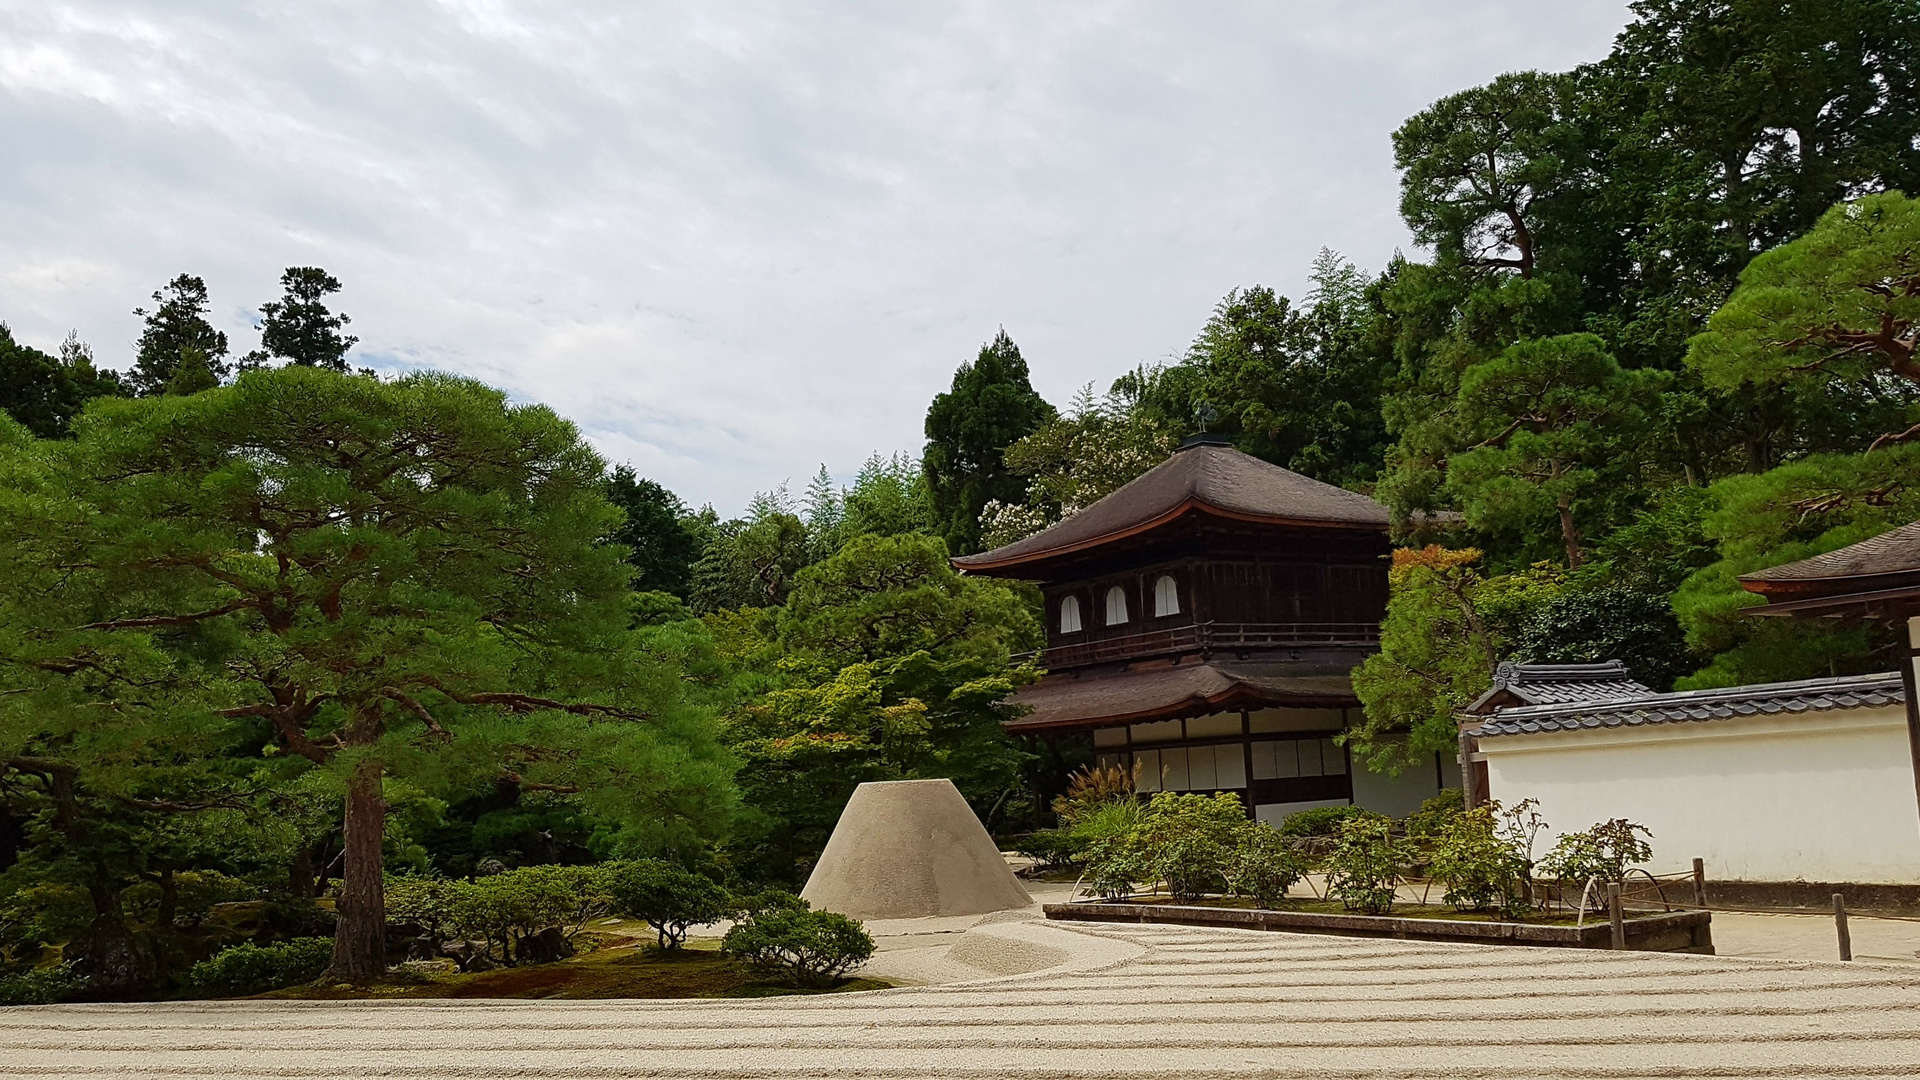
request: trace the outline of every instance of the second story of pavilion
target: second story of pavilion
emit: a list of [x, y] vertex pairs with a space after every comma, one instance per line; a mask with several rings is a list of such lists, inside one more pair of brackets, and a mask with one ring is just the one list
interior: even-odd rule
[[1046, 599], [1048, 638], [1045, 666], [1054, 671], [1187, 655], [1316, 661], [1346, 667], [1376, 648], [1387, 599], [1389, 520], [1386, 509], [1364, 495], [1328, 485], [1239, 452], [1221, 440], [1199, 435], [1158, 466], [1072, 517], [1015, 543], [953, 561], [965, 573], [1038, 581]]

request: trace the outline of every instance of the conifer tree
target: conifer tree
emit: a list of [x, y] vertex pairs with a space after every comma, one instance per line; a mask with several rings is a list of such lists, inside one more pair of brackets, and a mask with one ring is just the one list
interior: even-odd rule
[[1017, 346], [1003, 330], [981, 348], [976, 361], [957, 370], [950, 390], [933, 398], [925, 423], [926, 445], [923, 462], [942, 532], [952, 553], [963, 554], [980, 550], [980, 513], [989, 501], [1016, 502], [1024, 498], [1025, 481], [1007, 468], [1003, 456], [1005, 449], [1055, 416], [1055, 411], [1031, 386], [1028, 367]]
[[448, 375], [418, 375], [388, 383], [293, 366], [244, 374], [234, 385], [192, 395], [110, 403], [86, 415], [52, 474], [62, 498], [10, 501], [0, 523], [9, 556], [33, 579], [92, 605], [84, 622], [29, 618], [3, 659], [66, 677], [67, 692], [83, 698], [106, 687], [155, 681], [198, 703], [202, 724], [251, 724], [253, 744], [272, 747], [266, 763], [292, 776], [318, 773], [344, 791], [345, 870], [332, 972], [360, 982], [383, 974], [385, 777], [453, 790], [506, 788], [568, 796], [620, 827], [631, 847], [688, 841], [724, 827], [731, 803], [730, 766], [711, 740], [706, 718], [684, 704], [676, 675], [650, 659], [628, 628], [628, 567], [618, 546], [602, 542], [619, 520], [605, 496], [604, 465], [571, 427], [540, 406], [509, 406], [500, 392]]
[[166, 393], [187, 349], [198, 350], [216, 381], [229, 374], [227, 334], [214, 328], [207, 318], [210, 306], [208, 290], [203, 279], [183, 273], [151, 295], [156, 307], [134, 309], [134, 314], [144, 317], [145, 327], [135, 346], [136, 358], [128, 380], [141, 396]]

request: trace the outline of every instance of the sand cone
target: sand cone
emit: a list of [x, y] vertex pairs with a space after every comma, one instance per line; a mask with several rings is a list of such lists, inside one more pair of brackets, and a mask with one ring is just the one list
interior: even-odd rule
[[1032, 902], [968, 804], [948, 779], [861, 783], [845, 808], [801, 895], [816, 907], [863, 919], [881, 919], [968, 915], [1029, 907]]

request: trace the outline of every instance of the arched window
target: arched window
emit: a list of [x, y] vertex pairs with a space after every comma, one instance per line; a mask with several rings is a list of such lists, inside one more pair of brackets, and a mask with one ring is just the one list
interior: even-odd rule
[[1109, 588], [1106, 594], [1106, 625], [1112, 625], [1124, 624], [1129, 620], [1126, 595], [1122, 587], [1116, 585]]
[[1154, 591], [1154, 613], [1157, 618], [1180, 614], [1180, 609], [1177, 586], [1174, 578], [1169, 575], [1162, 575], [1156, 581]]
[[1080, 605], [1076, 596], [1069, 595], [1063, 598], [1060, 603], [1059, 614], [1059, 628], [1061, 633], [1076, 633], [1082, 631], [1082, 621]]

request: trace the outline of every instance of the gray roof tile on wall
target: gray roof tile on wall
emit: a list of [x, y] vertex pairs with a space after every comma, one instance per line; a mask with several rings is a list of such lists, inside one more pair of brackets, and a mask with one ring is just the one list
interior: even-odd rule
[[1905, 704], [1899, 674], [1883, 673], [1669, 693], [1645, 693], [1608, 700], [1521, 706], [1500, 709], [1480, 725], [1477, 735], [1482, 739], [1523, 734], [1727, 719], [1740, 716], [1834, 711]]

